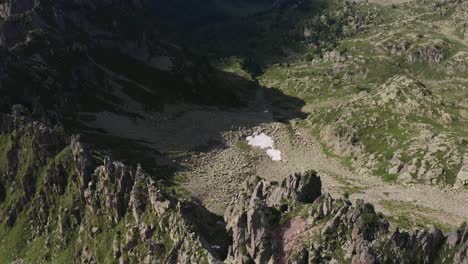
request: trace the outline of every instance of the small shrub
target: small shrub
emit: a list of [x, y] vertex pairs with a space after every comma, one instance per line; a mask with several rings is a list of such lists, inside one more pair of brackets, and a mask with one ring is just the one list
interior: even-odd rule
[[349, 199], [350, 195], [351, 194], [347, 191], [345, 191], [343, 195], [343, 196], [345, 199]]

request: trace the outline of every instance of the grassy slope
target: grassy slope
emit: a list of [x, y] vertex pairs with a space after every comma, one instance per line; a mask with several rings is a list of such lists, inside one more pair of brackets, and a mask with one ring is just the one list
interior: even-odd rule
[[[99, 263], [110, 263], [114, 262], [113, 241], [119, 241], [124, 244], [128, 226], [134, 226], [137, 222], [130, 211], [117, 224], [108, 216], [115, 215], [114, 208], [95, 208], [90, 211], [90, 206], [85, 204], [82, 193], [81, 180], [78, 175], [71, 148], [67, 147], [48, 155], [42, 145], [37, 142], [30, 130], [27, 128], [0, 136], [0, 187], [6, 190], [0, 202], [0, 215], [3, 219], [0, 223], [0, 263], [10, 263], [21, 258], [28, 263], [78, 263], [77, 254], [83, 248], [87, 248], [94, 253]], [[174, 243], [188, 232], [187, 227], [193, 232], [197, 228], [205, 228], [201, 225], [188, 227], [177, 208], [172, 208], [160, 219], [148, 205], [137, 223], [143, 225], [156, 224], [152, 239], [161, 244], [156, 253], [156, 258], [163, 260], [173, 247]], [[131, 253], [122, 248], [123, 259], [137, 264], [143, 257], [150, 254], [148, 243], [137, 240], [137, 244]], [[188, 239], [192, 246], [190, 250], [198, 251], [197, 257], [206, 258], [206, 253], [199, 242], [193, 239]], [[11, 209], [18, 212], [13, 225], [9, 225], [5, 220]], [[106, 185], [111, 197], [118, 188], [107, 181]], [[19, 161], [17, 169], [13, 166], [16, 154]], [[210, 237], [206, 238], [224, 241], [226, 237]], [[210, 228], [220, 236], [225, 235], [217, 229]], [[91, 232], [92, 228], [98, 228], [98, 233]], [[160, 174], [151, 176], [159, 180]], [[90, 163], [99, 162], [99, 157]], [[172, 190], [168, 186], [163, 192]], [[161, 229], [169, 225], [172, 229]], [[210, 224], [215, 220], [207, 218]], [[48, 157], [44, 162], [40, 157]], [[85, 227], [80, 232], [80, 226]]]
[[[272, 64], [266, 67], [261, 78], [262, 84], [280, 89], [289, 95], [296, 96], [308, 102], [316, 111], [312, 118], [313, 123], [323, 125], [333, 123], [335, 119], [349, 112], [346, 108], [334, 108], [340, 103], [345, 103], [360, 92], [377, 93], [380, 86], [393, 76], [405, 75], [422, 81], [429, 90], [446, 102], [442, 109], [455, 117], [450, 124], [444, 124], [438, 119], [429, 117], [422, 113], [408, 116], [409, 122], [425, 124], [437, 133], [447, 133], [459, 139], [468, 138], [468, 132], [465, 122], [458, 114], [460, 109], [456, 101], [462, 98], [467, 98], [468, 94], [462, 87], [468, 85], [468, 76], [466, 71], [447, 72], [446, 67], [452, 63], [451, 57], [459, 51], [467, 51], [468, 49], [460, 40], [442, 35], [430, 27], [430, 22], [434, 23], [446, 17], [437, 16], [435, 11], [431, 16], [426, 15], [422, 23], [410, 19], [420, 14], [405, 6], [362, 6], [356, 7], [356, 12], [361, 12], [365, 15], [367, 9], [377, 8], [380, 22], [361, 32], [338, 41], [334, 50], [356, 59], [343, 62], [347, 67], [343, 70], [336, 70], [336, 63], [318, 60], [314, 63], [307, 62], [318, 57], [316, 48], [297, 53], [288, 63]], [[395, 176], [386, 174], [387, 162], [395, 151], [399, 149], [407, 150], [410, 142], [417, 132], [401, 128], [397, 122], [385, 122], [384, 126], [369, 127], [362, 124], [363, 116], [376, 116], [378, 120], [400, 120], [401, 114], [390, 110], [356, 108], [353, 118], [349, 119], [350, 124], [357, 129], [357, 136], [367, 152], [379, 156], [380, 165], [376, 167], [376, 173], [380, 174], [388, 180], [396, 180]], [[439, 64], [424, 62], [411, 63], [405, 60], [404, 56], [392, 55], [385, 48], [386, 44], [411, 39], [413, 49], [434, 41], [442, 41], [446, 50], [446, 59]], [[459, 166], [447, 166], [446, 182], [452, 183]], [[380, 139], [391, 136], [398, 143], [390, 145]], [[459, 145], [460, 152], [466, 151], [466, 145]], [[429, 9], [424, 9], [421, 14], [431, 13]], [[445, 89], [440, 89], [442, 82]], [[401, 22], [408, 19], [407, 23]], [[432, 107], [441, 108], [435, 105]]]
[[[396, 181], [397, 175], [387, 174], [389, 162], [396, 150], [402, 150], [405, 162], [424, 156], [408, 151], [421, 129], [411, 126], [401, 127], [399, 120], [406, 118], [410, 124], [422, 126], [437, 134], [447, 134], [454, 143], [456, 153], [466, 152], [468, 132], [465, 119], [460, 116], [460, 100], [468, 96], [465, 88], [468, 84], [467, 63], [456, 61], [455, 57], [468, 50], [465, 39], [461, 39], [458, 28], [453, 32], [437, 29], [438, 25], [444, 25], [455, 18], [457, 6], [437, 5], [430, 1], [419, 0], [414, 3], [383, 6], [363, 3], [351, 4], [341, 1], [319, 1], [309, 0], [298, 8], [289, 8], [252, 15], [244, 19], [231, 19], [200, 28], [195, 35], [201, 36], [196, 47], [202, 53], [217, 61], [220, 69], [249, 78], [258, 79], [262, 85], [278, 89], [287, 95], [299, 98], [307, 102], [312, 114], [306, 123], [316, 129], [331, 124], [349, 112], [354, 113], [340, 129], [346, 130], [351, 125], [355, 131], [355, 137], [367, 152], [376, 157], [377, 164], [370, 169], [388, 181]], [[426, 89], [433, 93], [433, 98], [441, 98], [442, 105], [432, 102], [425, 103], [425, 109], [436, 109], [441, 113], [448, 113], [454, 118], [448, 123], [442, 122], [441, 116], [429, 116], [424, 112], [413, 112], [409, 116], [395, 110], [395, 106], [389, 104], [382, 108], [354, 105], [346, 109], [346, 104], [359, 93], [366, 92], [371, 96], [378, 96], [383, 84], [395, 76], [405, 76], [422, 82]], [[445, 168], [440, 180], [452, 184], [461, 165], [446, 160], [443, 155], [433, 155]], [[418, 51], [433, 47], [445, 57], [438, 63], [421, 60], [409, 61], [409, 55], [418, 57]], [[405, 41], [411, 43], [408, 55], [391, 54], [390, 45], [399, 45]], [[339, 63], [320, 59], [329, 52], [333, 50], [349, 58]], [[286, 103], [273, 101], [272, 106], [273, 113], [280, 113], [288, 110]], [[362, 123], [363, 117], [376, 119], [376, 125]], [[305, 27], [312, 32], [310, 37], [304, 37]], [[352, 160], [346, 155], [346, 161]], [[388, 142], [380, 139], [389, 138]]]

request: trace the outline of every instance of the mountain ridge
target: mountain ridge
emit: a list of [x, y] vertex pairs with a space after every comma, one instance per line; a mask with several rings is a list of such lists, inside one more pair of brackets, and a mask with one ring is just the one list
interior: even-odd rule
[[[0, 5], [0, 263], [240, 263], [244, 264], [373, 263], [468, 263], [468, 228], [463, 217], [466, 207], [448, 213], [438, 204], [427, 208], [428, 201], [410, 201], [414, 197], [424, 197], [444, 192], [443, 203], [466, 194], [466, 85], [467, 27], [459, 24], [468, 15], [466, 1], [456, 0], [443, 1], [419, 0], [380, 6], [369, 2], [326, 1], [186, 2], [116, 1], [25, 1], [9, 0]], [[274, 148], [281, 152], [281, 161], [271, 160], [262, 150], [249, 145], [245, 138], [263, 133], [275, 139]], [[330, 171], [315, 171], [337, 163], [343, 166]], [[370, 193], [392, 185], [376, 199]], [[411, 192], [410, 186], [420, 196], [396, 197]], [[193, 16], [184, 17], [188, 5]], [[379, 187], [370, 184], [378, 176]], [[327, 166], [312, 163], [332, 161]], [[377, 213], [372, 203], [386, 214]], [[446, 213], [445, 223], [437, 221]], [[405, 187], [405, 193], [392, 191]], [[317, 160], [308, 155], [321, 155]]]

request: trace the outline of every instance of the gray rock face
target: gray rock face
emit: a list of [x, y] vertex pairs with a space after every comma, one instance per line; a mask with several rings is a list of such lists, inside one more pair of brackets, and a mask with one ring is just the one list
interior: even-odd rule
[[[233, 241], [228, 253], [227, 263], [292, 263], [297, 264], [320, 263], [347, 263], [360, 264], [383, 263], [433, 263], [438, 260], [444, 263], [464, 263], [468, 262], [466, 241], [468, 237], [465, 227], [446, 235], [433, 226], [428, 230], [418, 230], [410, 232], [390, 231], [388, 222], [376, 213], [373, 206], [360, 201], [353, 205], [348, 201], [340, 199], [335, 200], [328, 193], [320, 196], [310, 195], [311, 199], [302, 199], [303, 190], [308, 190], [308, 194], [320, 194], [314, 187], [320, 186], [319, 178], [312, 171], [303, 175], [296, 174], [287, 178], [279, 185], [264, 181], [258, 182], [254, 187], [250, 185], [233, 200], [225, 215], [228, 230], [233, 234]], [[292, 212], [302, 211], [302, 213], [285, 222], [285, 218], [288, 214], [285, 210]], [[288, 226], [289, 221], [303, 223], [304, 227]], [[307, 206], [311, 206], [310, 210], [299, 210]], [[309, 186], [303, 189], [299, 186]], [[307, 235], [297, 235], [303, 233]]]
[[[464, 156], [463, 138], [445, 132], [437, 131], [419, 123], [409, 122], [405, 116], [420, 115], [436, 119], [441, 123], [449, 124], [454, 117], [444, 105], [442, 97], [432, 92], [421, 82], [408, 76], [403, 75], [390, 78], [381, 88], [370, 93], [364, 93], [357, 95], [352, 100], [334, 108], [341, 113], [331, 122], [324, 122], [321, 127], [320, 138], [335, 154], [344, 157], [353, 156], [353, 167], [362, 174], [375, 174], [379, 166], [385, 166], [386, 173], [393, 175], [402, 183], [450, 184], [454, 184], [452, 174], [457, 174]], [[385, 145], [397, 148], [391, 157], [382, 158], [378, 152], [374, 153], [368, 150], [374, 147], [366, 143], [366, 137], [357, 133], [365, 127], [379, 128], [394, 127], [403, 130], [407, 127], [415, 127], [416, 132], [408, 136], [409, 139], [405, 139], [405, 144], [394, 136], [389, 136], [382, 139]], [[393, 114], [398, 114], [398, 118], [387, 119], [375, 114], [383, 107], [391, 110]], [[465, 181], [466, 176], [462, 170], [460, 177], [461, 181]], [[362, 118], [355, 118], [362, 115]]]
[[[192, 203], [174, 200], [162, 190], [161, 185], [139, 167], [133, 168], [107, 157], [103, 158], [102, 165], [92, 155], [92, 151], [80, 142], [79, 137], [75, 136], [68, 140], [62, 134], [42, 123], [33, 120], [27, 108], [18, 105], [13, 108], [12, 114], [0, 114], [0, 135], [10, 143], [2, 146], [0, 154], [9, 158], [0, 167], [0, 189], [13, 188], [17, 190], [14, 197], [8, 194], [6, 198], [11, 200], [10, 205], [0, 209], [1, 221], [12, 228], [23, 222], [28, 223], [26, 240], [33, 241], [38, 237], [47, 237], [47, 246], [52, 245], [61, 250], [69, 247], [80, 263], [95, 263], [100, 262], [98, 250], [92, 243], [104, 234], [114, 237], [111, 248], [116, 262], [129, 263], [129, 255], [138, 262], [159, 263], [219, 263], [218, 253], [212, 250], [212, 241], [205, 240], [202, 234], [208, 234], [202, 225], [202, 221], [193, 221], [191, 216], [202, 209]], [[204, 212], [201, 218], [211, 224], [214, 216]], [[148, 252], [139, 249], [149, 247]]]
[[0, 18], [4, 19], [8, 17], [9, 16], [30, 10], [37, 4], [37, 1], [31, 0], [7, 0], [9, 1], [4, 1], [0, 6]]
[[317, 199], [321, 194], [321, 182], [319, 177], [317, 177], [316, 173], [310, 171], [303, 174], [305, 175], [297, 174], [288, 176], [283, 182], [281, 186], [283, 195], [282, 199], [289, 199], [304, 203], [311, 203]]
[[[0, 116], [1, 135], [14, 142], [6, 147], [8, 169], [0, 174], [1, 189], [14, 188], [18, 190], [17, 195], [4, 210], [0, 210], [5, 226], [14, 227], [26, 218], [30, 226], [31, 241], [46, 234], [50, 242], [60, 248], [67, 248], [71, 240], [65, 239], [72, 234], [77, 237], [74, 245], [79, 261], [83, 263], [94, 263], [100, 261], [97, 249], [89, 243], [98, 239], [103, 235], [112, 235], [110, 247], [114, 260], [123, 263], [128, 263], [130, 257], [141, 262], [158, 263], [223, 263], [241, 263], [245, 264], [282, 263], [300, 264], [313, 263], [452, 263], [468, 263], [468, 226], [445, 235], [437, 228], [409, 232], [389, 231], [389, 223], [376, 213], [372, 205], [359, 201], [354, 206], [346, 199], [334, 199], [328, 194], [322, 194], [320, 178], [314, 171], [289, 176], [280, 184], [257, 179], [246, 183], [245, 189], [233, 199], [224, 216], [226, 226], [195, 202], [182, 201], [167, 195], [155, 179], [143, 171], [142, 167], [133, 168], [107, 157], [100, 162], [95, 161], [89, 149], [76, 136], [68, 140], [45, 124], [33, 120], [27, 108], [15, 106], [11, 114]], [[23, 157], [28, 148], [34, 149], [33, 164], [25, 165]], [[212, 239], [221, 235], [225, 227], [233, 238]], [[40, 168], [41, 174], [36, 174], [28, 167]], [[30, 184], [37, 182], [35, 177], [41, 177], [40, 185]]]
[[422, 43], [412, 43], [408, 40], [404, 40], [397, 44], [389, 44], [387, 48], [391, 53], [396, 55], [405, 56], [406, 60], [411, 63], [421, 62], [436, 63], [440, 63], [446, 58], [450, 48], [450, 43], [443, 41], [438, 40], [438, 41]]
[[[467, 257], [457, 258], [457, 256], [463, 256], [464, 252], [462, 248], [463, 243], [459, 239], [459, 234], [462, 230], [452, 233], [446, 237], [439, 229], [433, 227], [428, 230], [408, 232], [401, 232], [397, 229], [394, 233], [389, 233], [388, 224], [375, 213], [372, 206], [359, 201], [354, 208], [347, 203], [341, 206], [346, 210], [340, 210], [327, 222], [322, 230], [321, 242], [312, 244], [309, 248], [309, 262], [301, 263], [334, 263], [329, 259], [341, 258], [341, 263], [350, 261], [352, 263], [433, 263], [437, 259], [441, 260], [443, 255], [447, 254], [447, 259], [454, 259], [454, 263], [465, 263]], [[461, 248], [456, 252], [446, 253], [446, 248]], [[343, 251], [349, 253], [339, 256], [335, 255], [336, 250]], [[328, 199], [318, 199], [315, 203], [326, 204]], [[317, 211], [311, 214], [316, 218], [320, 215]], [[447, 261], [442, 263], [452, 263]]]
[[457, 175], [457, 178], [456, 185], [463, 187], [464, 186], [468, 186], [468, 155], [465, 155], [463, 160], [463, 164], [461, 169], [460, 170]]
[[228, 251], [227, 262], [238, 263], [273, 263], [281, 245], [274, 232], [280, 220], [281, 213], [280, 212], [281, 208], [289, 203], [293, 207], [295, 203], [304, 202], [312, 202], [321, 195], [321, 184], [320, 179], [314, 171], [301, 174], [290, 175], [279, 185], [261, 180], [254, 188], [247, 186], [244, 191], [232, 200], [230, 205], [227, 209], [224, 217], [227, 224], [227, 228], [233, 237], [233, 242]]

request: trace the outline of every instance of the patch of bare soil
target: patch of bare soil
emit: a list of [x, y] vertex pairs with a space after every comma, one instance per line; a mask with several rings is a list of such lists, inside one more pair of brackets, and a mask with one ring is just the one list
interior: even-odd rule
[[280, 250], [275, 257], [275, 263], [287, 263], [287, 261], [292, 254], [297, 253], [298, 250], [302, 248], [303, 244], [301, 243], [307, 238], [308, 238], [313, 231], [313, 229], [317, 229], [317, 227], [311, 228], [311, 225], [307, 221], [307, 220], [301, 217], [297, 217], [289, 220], [277, 230], [275, 239], [281, 243]]

